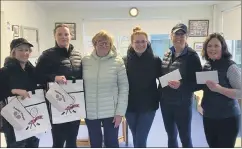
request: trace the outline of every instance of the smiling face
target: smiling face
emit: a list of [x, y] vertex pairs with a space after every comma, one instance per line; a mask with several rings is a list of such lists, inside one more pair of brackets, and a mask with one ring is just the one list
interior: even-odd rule
[[92, 38], [92, 43], [96, 52], [97, 56], [102, 57], [103, 57], [107, 56], [111, 49], [112, 49], [113, 45], [113, 40], [112, 36], [108, 33], [105, 31], [103, 30], [99, 32]]
[[213, 33], [209, 35], [204, 42], [203, 46], [202, 53], [201, 52], [203, 58], [208, 61], [209, 60], [229, 59], [233, 58], [232, 57], [232, 56], [228, 49], [228, 46], [224, 37], [219, 33]]
[[145, 35], [143, 34], [137, 34], [133, 36], [132, 46], [135, 51], [135, 52], [139, 53], [143, 53], [147, 48], [147, 39]]
[[187, 34], [185, 34], [185, 32], [181, 30], [179, 30], [171, 34], [171, 38], [173, 45], [176, 49], [184, 49], [187, 41]]
[[105, 56], [109, 53], [109, 52], [111, 48], [111, 43], [108, 39], [104, 38], [99, 38], [101, 39], [97, 39], [96, 45], [95, 48], [97, 51], [98, 56], [102, 56], [100, 57]]
[[208, 58], [215, 60], [217, 60], [221, 58], [222, 54], [222, 45], [220, 41], [216, 38], [213, 38], [208, 42], [207, 47], [207, 52]]
[[54, 34], [56, 42], [57, 43], [59, 47], [64, 47], [62, 48], [66, 47], [65, 48], [69, 47], [70, 42], [71, 38], [71, 36], [69, 28], [65, 27], [58, 27], [55, 31], [55, 36]]
[[32, 51], [29, 45], [25, 44], [23, 44], [19, 46], [15, 48], [14, 48], [11, 54], [12, 56], [16, 58], [16, 59], [22, 63], [26, 63], [28, 61], [30, 54]]

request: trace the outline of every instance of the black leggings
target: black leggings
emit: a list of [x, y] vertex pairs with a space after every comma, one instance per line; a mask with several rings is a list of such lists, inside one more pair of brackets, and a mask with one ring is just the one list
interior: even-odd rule
[[53, 124], [52, 127], [53, 146], [53, 148], [63, 148], [64, 146], [65, 141], [66, 143], [65, 148], [75, 148], [77, 147], [76, 142], [79, 128], [80, 124], [80, 120], [77, 120], [79, 121], [75, 121], [61, 124]]
[[241, 116], [235, 116], [237, 117], [233, 117], [222, 119], [213, 119], [205, 117], [203, 117], [203, 122], [206, 139], [208, 144], [210, 148], [234, 148], [237, 136], [239, 131], [240, 117]]
[[35, 137], [34, 136], [27, 139], [25, 139], [21, 141], [16, 141], [14, 130], [12, 126], [4, 119], [3, 122], [3, 130], [6, 140], [7, 148], [38, 148], [39, 146], [39, 139]]

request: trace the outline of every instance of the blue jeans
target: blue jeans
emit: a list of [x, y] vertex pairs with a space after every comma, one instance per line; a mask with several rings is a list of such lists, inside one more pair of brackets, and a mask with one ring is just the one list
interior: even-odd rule
[[90, 139], [91, 148], [102, 148], [103, 137], [101, 128], [103, 125], [104, 131], [104, 143], [106, 148], [119, 148], [118, 135], [119, 127], [115, 128], [114, 129], [113, 117], [109, 118], [99, 119], [92, 120], [86, 119], [85, 120], [87, 126]]
[[171, 104], [163, 103], [161, 101], [160, 107], [161, 105], [161, 110], [163, 118], [165, 129], [167, 133], [168, 137], [168, 147], [171, 148], [178, 148], [177, 136], [179, 131], [179, 133], [180, 139], [183, 147], [186, 148], [191, 148], [193, 147], [191, 137], [191, 127], [192, 111], [192, 107], [191, 105], [187, 106]]
[[126, 115], [126, 119], [132, 134], [133, 138], [133, 143], [135, 148], [140, 147], [144, 148], [146, 147], [148, 135], [154, 119], [156, 111], [150, 111], [152, 112], [140, 113], [135, 113], [127, 112]]

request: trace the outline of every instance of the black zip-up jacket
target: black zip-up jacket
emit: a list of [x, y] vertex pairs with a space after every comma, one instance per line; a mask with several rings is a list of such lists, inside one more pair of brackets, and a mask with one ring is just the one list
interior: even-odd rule
[[60, 76], [64, 75], [67, 79], [71, 79], [73, 78], [78, 79], [82, 79], [82, 75], [81, 60], [82, 58], [80, 53], [74, 49], [73, 45], [69, 45], [69, 49], [63, 48], [56, 46], [47, 50], [43, 52], [41, 56], [40, 56], [36, 65], [36, 71], [38, 75], [42, 78], [41, 82], [45, 84], [48, 82], [54, 82], [55, 78], [55, 76]]
[[182, 79], [180, 80], [181, 84], [179, 88], [178, 89], [174, 89], [168, 86], [167, 86], [163, 88], [159, 87], [161, 91], [162, 99], [161, 97], [161, 102], [169, 103], [170, 104], [189, 105], [192, 103], [191, 100], [193, 96], [193, 92], [199, 90], [199, 87], [196, 82], [196, 72], [198, 72], [202, 71], [202, 68], [201, 63], [198, 54], [191, 48], [187, 46], [186, 46], [182, 53], [181, 52], [180, 56], [176, 57], [174, 51], [175, 51], [174, 47], [171, 47], [169, 52], [166, 53], [163, 59], [162, 67], [162, 71], [163, 75], [164, 75], [177, 69], [179, 69]]
[[33, 65], [29, 62], [26, 63], [25, 69], [22, 69], [22, 68], [19, 61], [17, 59], [9, 57], [8, 56], [5, 60], [4, 67], [0, 69], [0, 87], [1, 91], [0, 95], [0, 99], [3, 100], [10, 96], [14, 96], [13, 95], [11, 92], [12, 89], [22, 89], [28, 91], [32, 91], [39, 88], [42, 88], [37, 86], [39, 80], [35, 74], [35, 69]]
[[149, 43], [148, 46], [145, 52], [140, 56], [139, 57], [131, 46], [130, 47], [127, 52], [127, 57], [124, 57], [124, 60], [126, 67], [128, 77], [129, 85], [129, 95], [127, 112], [145, 112], [154, 111], [158, 109], [159, 107], [159, 98], [160, 98], [158, 89], [157, 88], [156, 79], [160, 77], [161, 75], [161, 59], [153, 54], [152, 48], [151, 47]]
[[[5, 60], [4, 67], [0, 69], [0, 100], [3, 101], [3, 105], [7, 105], [7, 97], [14, 96], [11, 92], [12, 89], [22, 89], [28, 91], [33, 91], [36, 89], [43, 89], [43, 87], [38, 85], [39, 81], [39, 79], [36, 75], [34, 66], [28, 61], [26, 64], [25, 68], [23, 70], [22, 68], [19, 61], [16, 59], [11, 57], [7, 57]], [[8, 136], [8, 142], [16, 142], [16, 139], [14, 134], [14, 130], [10, 123], [6, 121], [2, 116], [2, 120], [3, 126], [3, 130]], [[33, 138], [38, 139], [35, 137], [30, 137]]]
[[[37, 63], [36, 66], [36, 72], [39, 78], [41, 78], [41, 83], [44, 87], [45, 85], [46, 91], [48, 88], [47, 83], [50, 82], [54, 82], [55, 80], [55, 76], [60, 76], [64, 75], [65, 76], [67, 80], [78, 79], [82, 79], [82, 70], [81, 59], [82, 59], [81, 55], [78, 51], [74, 50], [74, 46], [72, 45], [69, 46], [69, 49], [65, 48], [61, 48], [56, 45], [55, 47], [45, 50], [39, 58]], [[47, 99], [48, 110], [50, 115], [50, 118], [52, 122], [52, 117], [51, 117], [50, 104]]]

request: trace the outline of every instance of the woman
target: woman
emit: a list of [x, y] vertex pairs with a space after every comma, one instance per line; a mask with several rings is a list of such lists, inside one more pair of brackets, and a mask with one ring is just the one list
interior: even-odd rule
[[197, 53], [191, 48], [187, 44], [187, 36], [188, 38], [187, 30], [187, 26], [180, 23], [173, 27], [171, 31], [171, 40], [173, 44], [169, 51], [164, 55], [162, 67], [162, 71], [163, 75], [164, 75], [178, 69], [180, 73], [182, 78], [180, 81], [176, 80], [170, 80], [167, 87], [161, 88], [162, 96], [160, 103], [163, 119], [166, 131], [168, 135], [168, 147], [174, 148], [178, 147], [177, 137], [178, 131], [179, 133], [180, 139], [183, 147], [188, 148], [193, 147], [191, 137], [191, 128], [192, 110], [192, 106], [193, 92], [197, 90], [197, 88], [195, 72], [201, 71], [201, 65], [200, 60]]
[[207, 81], [204, 89], [204, 93], [201, 105], [203, 109], [203, 119], [204, 129], [206, 137], [209, 147], [214, 148], [233, 148], [239, 131], [240, 111], [238, 100], [242, 98], [241, 83], [241, 71], [239, 67], [231, 59], [231, 54], [229, 53], [225, 39], [221, 35], [217, 33], [213, 33], [208, 36], [204, 43], [203, 48], [202, 55], [207, 62], [204, 66], [203, 71], [218, 71], [219, 84], [212, 81]]
[[110, 147], [114, 148], [119, 147], [118, 138], [118, 134], [119, 126], [126, 111], [127, 106], [128, 94], [128, 82], [125, 67], [121, 56], [118, 55], [113, 43], [111, 36], [105, 31], [101, 31], [93, 37], [92, 42], [94, 49], [91, 54], [84, 57], [82, 62], [83, 66], [83, 76], [85, 87], [85, 97], [86, 101], [87, 117], [85, 121], [88, 129], [90, 140], [91, 147], [98, 148], [102, 147], [102, 134], [101, 125], [104, 129], [104, 140], [105, 147]]
[[[6, 105], [7, 103], [7, 97], [13, 96], [15, 95], [22, 96], [23, 101], [26, 98], [31, 98], [27, 91], [32, 91], [36, 89], [37, 89], [37, 83], [38, 81], [34, 72], [34, 67], [28, 60], [30, 55], [32, 51], [31, 47], [33, 47], [33, 45], [23, 38], [13, 39], [10, 45], [11, 55], [5, 59], [5, 63], [3, 68], [0, 69], [0, 87], [1, 89], [0, 98]], [[3, 120], [3, 131], [5, 135], [7, 146], [9, 148], [38, 148], [39, 144], [39, 139], [35, 137], [31, 137], [27, 139], [20, 141], [16, 141], [14, 130], [12, 126], [4, 119]]]
[[[42, 83], [46, 84], [49, 82], [56, 82], [60, 84], [65, 84], [66, 80], [74, 78], [78, 79], [82, 79], [81, 56], [79, 52], [75, 50], [73, 45], [70, 43], [71, 37], [70, 30], [67, 25], [62, 24], [55, 27], [54, 31], [54, 35], [56, 43], [55, 47], [53, 47], [43, 52], [41, 56], [40, 56], [36, 65], [36, 71], [38, 75], [42, 76]], [[76, 141], [80, 124], [80, 120], [76, 120], [78, 121], [73, 121], [65, 123], [59, 124], [52, 124], [53, 147], [60, 148], [64, 147], [64, 142], [66, 145], [65, 147], [73, 148], [77, 147], [76, 145]]]
[[131, 130], [133, 138], [133, 143], [135, 148], [138, 147], [146, 147], [147, 138], [155, 116], [156, 111], [159, 107], [159, 93], [157, 88], [156, 79], [160, 77], [161, 73], [161, 61], [159, 57], [154, 56], [150, 43], [148, 43], [148, 38], [147, 34], [138, 27], [133, 29], [133, 33], [131, 36], [131, 45], [127, 52], [127, 57], [124, 58], [126, 66], [129, 83], [129, 93], [128, 106], [126, 114], [126, 119]]

